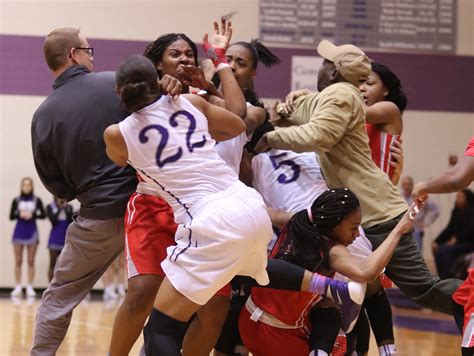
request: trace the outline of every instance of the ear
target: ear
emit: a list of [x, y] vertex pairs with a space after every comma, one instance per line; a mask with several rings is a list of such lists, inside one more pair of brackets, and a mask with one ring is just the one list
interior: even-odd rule
[[78, 64], [77, 56], [74, 48], [71, 48], [69, 52], [69, 56], [68, 56], [74, 64]]
[[157, 63], [159, 64], [155, 64], [157, 65], [155, 66], [157, 70], [157, 71], [161, 71], [162, 70], [162, 66], [161, 63]]
[[256, 69], [253, 69], [251, 74], [251, 78], [253, 81], [256, 77], [257, 73]]
[[333, 81], [337, 80], [339, 76], [340, 75], [338, 70], [334, 68], [335, 69], [331, 70], [330, 76], [330, 80]]

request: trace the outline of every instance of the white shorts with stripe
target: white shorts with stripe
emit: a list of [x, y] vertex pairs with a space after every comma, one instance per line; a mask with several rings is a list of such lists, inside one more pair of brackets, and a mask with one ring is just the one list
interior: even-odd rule
[[171, 283], [179, 292], [195, 303], [203, 305], [219, 290], [228, 283], [236, 275], [251, 276], [261, 285], [265, 285], [270, 282], [266, 271], [267, 259], [267, 246], [272, 236], [272, 225], [262, 198], [255, 190], [238, 181], [225, 191], [213, 194], [195, 203], [189, 210], [192, 220], [185, 224], [180, 224], [176, 232], [175, 239], [177, 246], [170, 246], [167, 250], [167, 257], [161, 265]]

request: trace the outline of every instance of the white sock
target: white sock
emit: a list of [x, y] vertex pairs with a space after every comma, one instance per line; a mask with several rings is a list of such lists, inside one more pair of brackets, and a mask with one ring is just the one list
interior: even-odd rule
[[382, 356], [388, 356], [395, 355], [397, 354], [395, 345], [393, 344], [386, 344], [388, 345], [383, 345], [379, 347], [379, 355]]
[[328, 356], [328, 354], [324, 351], [319, 349], [317, 350], [312, 350], [309, 354], [309, 356]]

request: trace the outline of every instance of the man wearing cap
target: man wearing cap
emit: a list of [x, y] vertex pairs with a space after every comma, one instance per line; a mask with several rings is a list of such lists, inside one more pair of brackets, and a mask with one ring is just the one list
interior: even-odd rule
[[[384, 172], [378, 168], [372, 160], [365, 125], [365, 104], [358, 88], [367, 78], [371, 71], [370, 61], [363, 51], [352, 45], [336, 46], [328, 41], [322, 41], [318, 47], [318, 53], [325, 59], [318, 73], [318, 93], [311, 94], [298, 99], [295, 103], [295, 109], [290, 118], [282, 119], [282, 126], [289, 123], [296, 126], [278, 128], [264, 135], [256, 147], [257, 152], [272, 148], [292, 150], [296, 152], [314, 151], [318, 153], [322, 170], [329, 187], [348, 187], [358, 196], [363, 212], [362, 226], [374, 249], [380, 245], [396, 225], [408, 207], [406, 203]], [[429, 308], [452, 314], [451, 296], [461, 281], [453, 279], [442, 281], [429, 271], [418, 249], [412, 234], [406, 234], [401, 240], [385, 272], [407, 296], [417, 303]]]

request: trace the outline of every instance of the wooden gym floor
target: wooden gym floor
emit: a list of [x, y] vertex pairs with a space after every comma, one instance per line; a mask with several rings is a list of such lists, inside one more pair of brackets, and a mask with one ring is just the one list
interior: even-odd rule
[[[396, 341], [399, 356], [453, 356], [459, 354], [461, 337], [456, 334], [454, 323], [449, 316], [438, 313], [396, 308], [394, 314]], [[73, 318], [65, 340], [58, 352], [57, 356], [76, 355], [107, 355], [108, 345], [110, 339], [114, 315], [120, 301], [112, 301], [108, 303], [98, 300], [81, 303], [74, 312]], [[36, 300], [0, 298], [0, 321], [1, 325], [0, 342], [0, 356], [19, 356], [28, 355], [32, 340], [34, 326], [35, 314], [40, 302], [37, 298]], [[372, 336], [370, 356], [379, 355]], [[141, 344], [140, 339], [132, 350], [131, 355], [137, 355]]]

